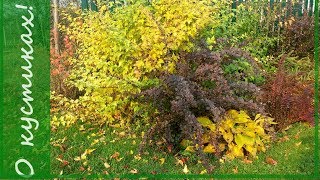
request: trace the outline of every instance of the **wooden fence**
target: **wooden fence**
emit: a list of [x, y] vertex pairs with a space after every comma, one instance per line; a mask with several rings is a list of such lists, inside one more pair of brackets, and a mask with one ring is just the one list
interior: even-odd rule
[[[232, 8], [236, 9], [241, 3], [245, 3], [250, 1], [259, 2], [266, 2], [267, 6], [263, 8], [274, 10], [274, 13], [277, 14], [278, 22], [280, 22], [286, 19], [285, 17], [295, 16], [294, 17], [302, 16], [303, 14], [307, 14], [311, 17], [314, 13], [315, 7], [315, 0], [233, 0]], [[3, 28], [4, 47], [9, 47], [16, 43], [16, 38], [9, 38], [14, 31], [19, 31], [19, 24], [18, 20], [11, 19], [4, 22], [9, 25], [1, 27]], [[81, 7], [82, 9], [98, 11], [98, 9], [95, 3], [94, 4], [95, 0], [65, 0], [67, 1], [60, 0], [66, 2], [81, 2]], [[125, 5], [127, 0], [122, 0]], [[267, 13], [261, 12], [262, 16]], [[105, 0], [108, 1], [115, 1], [113, 0]]]
[[[281, 5], [283, 9], [287, 9], [289, 11], [293, 10], [292, 13], [297, 13], [291, 15], [300, 16], [306, 12], [310, 15], [312, 15], [314, 14], [315, 6], [315, 0], [268, 0], [267, 2], [269, 2], [271, 8], [276, 5], [281, 4]], [[94, 2], [96, 1], [94, 0], [81, 0], [81, 5], [82, 9], [92, 10], [97, 11], [97, 7]], [[262, 1], [266, 2], [267, 1], [265, 0], [233, 0], [232, 7], [235, 8], [241, 3], [244, 3], [249, 1], [253, 1], [257, 2]], [[126, 0], [122, 0], [124, 4], [126, 1]], [[108, 0], [111, 1], [115, 1], [113, 0]]]

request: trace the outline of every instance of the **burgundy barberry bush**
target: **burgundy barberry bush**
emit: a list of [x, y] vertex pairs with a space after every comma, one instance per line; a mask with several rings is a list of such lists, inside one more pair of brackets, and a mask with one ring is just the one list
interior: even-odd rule
[[[205, 50], [191, 53], [181, 54], [182, 60], [177, 66], [176, 73], [172, 74], [165, 74], [161, 77], [162, 83], [159, 87], [155, 87], [151, 89], [146, 90], [140, 94], [143, 100], [148, 103], [152, 103], [158, 112], [151, 118], [153, 126], [145, 136], [141, 146], [141, 151], [145, 144], [151, 139], [165, 139], [167, 146], [172, 146], [178, 151], [179, 143], [182, 139], [189, 139], [193, 141], [194, 145], [198, 145], [199, 149], [197, 151], [204, 163], [206, 162], [203, 157], [201, 140], [203, 132], [201, 125], [196, 118], [202, 116], [208, 117], [214, 122], [219, 122], [226, 110], [233, 109], [240, 110], [247, 110], [251, 115], [264, 112], [263, 105], [258, 103], [256, 99], [260, 91], [256, 85], [243, 81], [238, 77], [231, 78], [230, 76], [225, 76], [222, 66], [232, 62], [232, 59], [244, 57], [254, 67], [257, 73], [259, 72], [258, 67], [253, 59], [245, 52], [237, 48], [230, 48], [216, 52], [212, 52]], [[216, 140], [215, 146], [217, 146], [218, 140]]]
[[278, 124], [278, 129], [282, 129], [291, 124], [298, 121], [305, 121], [314, 124], [314, 120], [313, 113], [314, 115], [313, 96], [314, 92], [313, 87], [310, 83], [305, 82], [303, 83], [299, 81], [296, 74], [290, 74], [286, 71], [285, 66], [286, 55], [283, 55], [278, 64], [278, 68], [276, 73], [272, 76], [267, 79], [267, 83], [263, 87], [262, 102], [266, 104], [266, 112], [270, 114], [275, 120]]

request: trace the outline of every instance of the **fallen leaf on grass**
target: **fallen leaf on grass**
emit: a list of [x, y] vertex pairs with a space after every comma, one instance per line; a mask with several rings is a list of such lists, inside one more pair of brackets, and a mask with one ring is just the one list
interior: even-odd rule
[[81, 125], [79, 129], [79, 131], [84, 131], [85, 130], [84, 125]]
[[173, 145], [168, 145], [168, 147], [167, 148], [169, 153], [173, 152], [172, 151]]
[[132, 134], [131, 138], [136, 138], [137, 137], [136, 134]]
[[207, 170], [205, 170], [207, 169], [203, 170], [199, 173], [202, 174], [207, 174]]
[[285, 137], [280, 138], [278, 142], [284, 142], [289, 140], [288, 136], [283, 136]]
[[295, 139], [299, 139], [300, 131], [294, 136]]
[[75, 159], [74, 157], [74, 160], [77, 161], [83, 160], [87, 158], [87, 155], [91, 154], [92, 152], [96, 150], [97, 149], [86, 149], [85, 152], [79, 157], [78, 155]]
[[252, 162], [252, 161], [247, 159], [246, 157], [245, 160], [244, 158], [242, 162], [244, 162], [246, 164], [251, 164]]
[[266, 163], [270, 164], [271, 165], [277, 165], [277, 161], [276, 161], [272, 158], [271, 157], [267, 157], [266, 159]]
[[175, 165], [176, 163], [176, 165], [180, 165], [183, 166], [184, 164], [185, 163], [181, 160], [177, 158], [176, 159]]
[[120, 132], [118, 135], [121, 137], [125, 137], [126, 135], [127, 134], [123, 131], [124, 132]]
[[95, 139], [91, 144], [91, 146], [92, 146], [98, 143], [99, 141], [99, 139]]
[[160, 163], [161, 165], [164, 164], [165, 160], [165, 158], [158, 159], [160, 160]]
[[119, 162], [124, 158], [117, 158], [117, 160], [116, 158], [117, 162]]
[[88, 161], [86, 161], [82, 163], [84, 164], [82, 165], [87, 166], [88, 165]]
[[301, 142], [295, 143], [295, 146], [300, 146], [302, 142], [303, 141], [299, 141]]
[[115, 152], [113, 155], [112, 154], [110, 158], [117, 159], [120, 155], [120, 153], [119, 152]]
[[130, 171], [130, 173], [135, 174], [139, 173], [138, 172], [138, 170], [136, 169], [134, 169]]
[[238, 166], [237, 166], [233, 169], [232, 170], [236, 175], [238, 172]]
[[104, 164], [104, 167], [108, 169], [109, 167], [110, 169], [110, 166], [106, 161]]
[[281, 131], [284, 132], [288, 130], [293, 126], [291, 125], [288, 126], [284, 129]]
[[85, 168], [81, 166], [79, 169], [81, 171], [85, 171]]
[[86, 149], [84, 153], [88, 155], [89, 155], [97, 149]]
[[60, 158], [55, 158], [62, 163], [62, 167], [64, 167], [70, 164], [69, 163], [69, 162]]
[[141, 158], [141, 156], [139, 155], [135, 155], [134, 158], [135, 159], [139, 161]]
[[183, 173], [184, 172], [186, 175], [189, 171], [187, 167], [187, 165], [184, 165]]

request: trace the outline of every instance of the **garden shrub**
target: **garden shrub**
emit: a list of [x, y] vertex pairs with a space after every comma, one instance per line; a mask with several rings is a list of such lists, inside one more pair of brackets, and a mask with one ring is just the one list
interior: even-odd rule
[[50, 52], [51, 72], [50, 76], [51, 84], [50, 82], [52, 92], [56, 92], [53, 94], [60, 94], [72, 99], [75, 99], [81, 95], [81, 93], [76, 87], [68, 85], [66, 81], [67, 78], [69, 77], [70, 71], [72, 68], [71, 63], [70, 61], [74, 54], [74, 48], [68, 36], [65, 36], [60, 44], [60, 51], [58, 54], [56, 53], [53, 45], [51, 45]]
[[[238, 47], [251, 53], [254, 57], [259, 58], [266, 56], [269, 52], [269, 49], [275, 46], [279, 37], [273, 36], [269, 33], [269, 26], [275, 21], [267, 19], [270, 17], [275, 15], [271, 12], [267, 11], [266, 6], [269, 6], [267, 1], [260, 2], [262, 1], [257, 2], [251, 1], [247, 2], [243, 2], [234, 9], [233, 10], [231, 5], [232, 1], [229, 1], [223, 9], [219, 11], [220, 13], [220, 24], [213, 29], [215, 30], [211, 32], [214, 37], [219, 38], [224, 40], [217, 43], [218, 47], [222, 48], [226, 46]], [[212, 45], [216, 43], [216, 41], [209, 41], [212, 39], [208, 38], [207, 41], [208, 45], [212, 48]], [[210, 30], [206, 34], [206, 36], [210, 37]], [[261, 13], [266, 13], [264, 17], [261, 17]]]
[[[264, 112], [263, 105], [257, 102], [255, 98], [260, 92], [258, 87], [252, 83], [241, 81], [240, 77], [233, 78], [225, 76], [222, 66], [231, 62], [233, 59], [246, 57], [258, 73], [258, 67], [255, 62], [248, 54], [237, 48], [231, 48], [212, 53], [208, 50], [204, 50], [191, 53], [186, 53], [180, 57], [183, 57], [177, 66], [177, 70], [175, 74], [164, 74], [162, 77], [162, 83], [157, 87], [152, 88], [141, 93], [142, 100], [152, 104], [158, 111], [150, 120], [153, 127], [147, 132], [141, 145], [140, 150], [142, 153], [143, 148], [150, 139], [164, 138], [168, 146], [172, 146], [177, 150], [182, 139], [188, 139], [193, 141], [193, 146], [198, 146], [197, 152], [203, 160], [206, 165], [202, 151], [201, 141], [204, 132], [200, 122], [198, 122], [197, 117], [205, 116], [209, 118], [212, 122], [217, 123], [221, 120], [225, 112], [230, 109], [243, 110], [247, 110], [250, 115]], [[217, 139], [213, 139], [213, 142], [217, 143]]]
[[314, 95], [313, 87], [311, 83], [303, 82], [299, 81], [297, 74], [291, 74], [286, 70], [285, 65], [286, 55], [283, 55], [278, 64], [278, 68], [276, 73], [272, 76], [268, 77], [267, 82], [263, 87], [262, 101], [266, 104], [266, 111], [273, 117], [278, 124], [278, 129], [282, 129], [291, 124], [298, 121], [306, 121], [312, 124], [315, 122], [313, 116], [314, 112], [313, 103], [313, 93]]
[[71, 60], [72, 70], [69, 77], [69, 83], [85, 93], [79, 99], [79, 103], [91, 114], [96, 114], [99, 118], [86, 120], [97, 120], [103, 123], [119, 123], [123, 125], [127, 124], [136, 112], [146, 109], [146, 107], [131, 101], [129, 97], [133, 94], [139, 93], [143, 89], [156, 85], [158, 83], [157, 76], [162, 71], [174, 72], [175, 67], [175, 63], [179, 61], [178, 51], [190, 51], [193, 47], [193, 41], [201, 30], [208, 25], [216, 22], [214, 14], [220, 8], [210, 0], [182, 0], [164, 1], [166, 0], [155, 1], [150, 4], [142, 0], [140, 1], [129, 1], [126, 5], [115, 7], [110, 12], [107, 5], [99, 6], [99, 12], [88, 12], [80, 14], [76, 17], [72, 14], [73, 19], [67, 13], [64, 19], [68, 20], [68, 26], [61, 26], [62, 31], [69, 35], [70, 39], [74, 40], [77, 48], [73, 59]]
[[307, 57], [311, 57], [309, 58], [313, 59], [314, 51], [314, 17], [307, 15], [309, 14], [305, 14], [301, 17], [292, 17], [288, 22], [284, 29], [283, 38], [283, 40], [280, 46], [284, 50], [281, 50], [287, 53], [291, 51], [293, 51], [293, 56], [297, 56], [300, 58]]
[[[273, 127], [270, 125], [274, 124], [273, 119], [269, 117], [263, 116], [261, 114], [257, 114], [253, 120], [247, 115], [245, 111], [240, 110], [239, 112], [235, 110], [228, 110], [222, 119], [219, 123], [214, 123], [207, 117], [198, 117], [197, 120], [202, 126], [204, 130], [201, 143], [204, 147], [202, 152], [209, 153], [215, 153], [219, 152], [219, 154], [223, 153], [226, 159], [243, 158], [246, 156], [256, 157], [256, 153], [260, 151], [265, 152], [266, 148], [264, 144], [270, 142], [271, 135], [274, 131]], [[191, 144], [189, 140], [183, 139], [180, 144], [188, 151], [194, 152], [194, 146], [187, 146]], [[217, 140], [219, 142], [213, 142]]]

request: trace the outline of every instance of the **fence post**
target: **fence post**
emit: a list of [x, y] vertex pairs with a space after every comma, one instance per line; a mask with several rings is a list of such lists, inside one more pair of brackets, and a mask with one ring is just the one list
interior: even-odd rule
[[98, 9], [96, 3], [92, 0], [91, 0], [91, 4], [90, 7], [91, 5], [91, 10], [94, 11], [98, 11]]
[[58, 8], [59, 0], [55, 0], [53, 1], [54, 5], [54, 10], [53, 14], [54, 22], [54, 27], [53, 31], [54, 31], [53, 33], [54, 37], [55, 53], [58, 54], [59, 54], [59, 38], [58, 23]]
[[232, 10], [233, 10], [235, 15], [232, 19], [232, 22], [235, 22], [236, 20], [236, 12], [235, 11], [237, 7], [237, 2], [236, 1], [238, 0], [233, 0], [232, 6]]
[[88, 11], [88, 0], [81, 0], [81, 6], [82, 10], [83, 10], [87, 9]]

